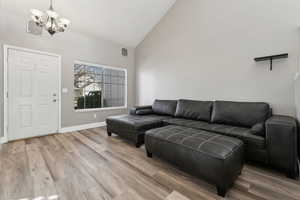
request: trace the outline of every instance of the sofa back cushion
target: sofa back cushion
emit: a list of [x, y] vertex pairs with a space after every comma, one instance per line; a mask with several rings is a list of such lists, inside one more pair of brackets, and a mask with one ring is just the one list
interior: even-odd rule
[[209, 122], [211, 118], [211, 111], [213, 103], [212, 101], [200, 101], [188, 100], [180, 99], [182, 100], [178, 100], [177, 108], [176, 110], [175, 117], [179, 117], [189, 119], [199, 120]]
[[249, 128], [258, 123], [265, 122], [269, 116], [270, 107], [269, 104], [260, 102], [241, 102], [219, 101], [215, 101], [213, 105], [213, 108], [211, 121], [212, 123], [216, 123], [241, 126], [248, 127], [250, 127]]
[[175, 100], [155, 100], [153, 105], [152, 106], [153, 113], [161, 115], [167, 115], [174, 116], [175, 114], [176, 109], [177, 105], [177, 101]]

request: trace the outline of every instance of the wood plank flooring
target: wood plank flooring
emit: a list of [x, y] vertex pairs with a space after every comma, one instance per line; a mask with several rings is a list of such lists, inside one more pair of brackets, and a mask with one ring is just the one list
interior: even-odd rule
[[[123, 140], [117, 136], [107, 137], [105, 128], [97, 128], [76, 132], [47, 136], [8, 143], [0, 146], [0, 200], [128, 200], [218, 200], [223, 198], [217, 196], [215, 187], [199, 179], [193, 177], [177, 169], [171, 165], [155, 157], [151, 159], [146, 157], [144, 147], [137, 149], [134, 145]], [[245, 165], [242, 174], [224, 199], [243, 200], [263, 199], [282, 200], [293, 200], [300, 199], [300, 181], [289, 179], [277, 172], [252, 165]]]

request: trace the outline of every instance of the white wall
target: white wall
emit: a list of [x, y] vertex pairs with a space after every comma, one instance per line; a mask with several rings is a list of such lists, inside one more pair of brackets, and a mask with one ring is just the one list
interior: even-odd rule
[[[186, 98], [204, 100], [204, 99], [215, 100], [213, 99], [252, 101], [262, 101], [269, 102], [273, 108], [275, 113], [283, 114], [296, 115], [294, 88], [294, 77], [297, 70], [299, 58], [300, 34], [299, 28], [300, 22], [300, 0], [270, 0], [266, 1], [258, 0], [228, 0], [224, 1], [218, 0], [177, 0], [174, 6], [162, 20], [136, 49], [137, 104], [150, 104], [155, 98], [168, 99]], [[270, 55], [270, 54], [289, 53], [289, 59], [274, 61], [273, 71], [269, 72], [269, 62], [255, 63], [254, 57]]]
[[[0, 129], [0, 137], [2, 136], [3, 124], [3, 44], [11, 45], [38, 50], [58, 54], [62, 56], [62, 88], [68, 88], [69, 92], [66, 94], [62, 93], [62, 127], [66, 127], [106, 121], [105, 120], [107, 116], [127, 113], [127, 109], [109, 110], [94, 112], [75, 112], [74, 107], [74, 92], [73, 94], [74, 72], [73, 65], [75, 60], [81, 60], [93, 63], [97, 63], [119, 67], [126, 68], [128, 73], [128, 108], [135, 104], [135, 83], [134, 48], [129, 48], [129, 53], [128, 57], [121, 56], [121, 51], [122, 45], [109, 41], [80, 34], [71, 30], [64, 33], [57, 34], [52, 37], [47, 34], [49, 33], [44, 32], [43, 36], [36, 36], [26, 33], [26, 29], [25, 29], [28, 18], [27, 16], [19, 15], [15, 15], [15, 13], [6, 12], [7, 9], [1, 7], [1, 0], [0, 1], [0, 88], [2, 88], [0, 92]], [[96, 118], [94, 118], [94, 114], [98, 114]]]

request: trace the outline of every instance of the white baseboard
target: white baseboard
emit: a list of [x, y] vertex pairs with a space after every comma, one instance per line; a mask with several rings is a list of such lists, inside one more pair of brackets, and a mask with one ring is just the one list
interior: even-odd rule
[[68, 127], [61, 128], [59, 131], [59, 133], [65, 133], [70, 132], [83, 130], [88, 129], [100, 127], [106, 126], [106, 123], [104, 122], [96, 122], [98, 123], [93, 123], [80, 125]]
[[[61, 128], [59, 131], [59, 133], [65, 133], [70, 132], [83, 130], [88, 129], [100, 127], [106, 126], [106, 123], [104, 122], [96, 122], [98, 123], [93, 123], [80, 125], [68, 127]], [[8, 142], [7, 138], [5, 137], [0, 137], [0, 144], [3, 144]]]
[[0, 144], [8, 143], [7, 142], [7, 138], [5, 137], [1, 137], [0, 140]]

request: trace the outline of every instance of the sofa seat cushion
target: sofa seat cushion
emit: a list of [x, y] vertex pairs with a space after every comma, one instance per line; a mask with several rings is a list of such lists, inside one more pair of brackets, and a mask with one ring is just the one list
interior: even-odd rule
[[170, 118], [168, 119], [164, 119], [163, 121], [165, 125], [176, 125], [181, 126], [194, 128], [198, 129], [209, 130], [211, 125], [212, 124], [203, 121], [199, 121], [187, 119], [179, 118]]
[[162, 125], [164, 119], [166, 119], [170, 118], [169, 116], [153, 115], [118, 115], [120, 116], [116, 116], [108, 117], [106, 120], [107, 124], [111, 126], [112, 127], [139, 130], [141, 131], [146, 130], [157, 127], [161, 125]]
[[190, 120], [186, 119], [178, 118], [172, 118], [170, 119], [165, 119], [164, 122], [166, 124], [182, 126], [198, 129], [209, 131], [221, 134], [238, 138], [242, 140], [245, 144], [246, 148], [261, 149], [265, 149], [265, 138], [261, 137], [262, 136], [253, 135], [250, 128], [247, 128], [234, 126], [219, 124], [213, 124], [201, 121]]

